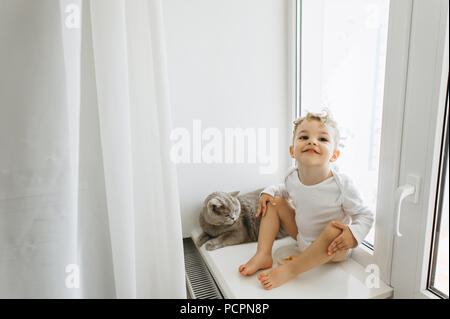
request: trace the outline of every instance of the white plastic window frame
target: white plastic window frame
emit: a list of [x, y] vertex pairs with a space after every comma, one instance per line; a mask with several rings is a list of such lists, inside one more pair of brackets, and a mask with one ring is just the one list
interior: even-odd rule
[[[352, 258], [364, 267], [375, 264], [380, 270], [380, 279], [387, 283], [390, 283], [393, 242], [394, 206], [394, 195], [398, 181], [400, 161], [400, 153], [402, 137], [402, 126], [398, 124], [403, 122], [408, 61], [412, 6], [412, 0], [390, 0], [385, 77], [380, 155], [379, 176], [377, 208], [376, 228], [373, 249], [368, 245], [361, 245], [353, 250]], [[290, 66], [289, 70], [290, 84], [290, 99], [291, 103], [290, 124], [300, 113], [300, 93], [301, 75], [300, 71], [301, 39], [301, 0], [290, 0], [289, 5], [289, 43], [293, 44], [289, 49], [289, 56]]]
[[436, 194], [438, 179], [445, 106], [447, 90], [449, 63], [449, 4], [447, 0], [440, 0], [420, 1], [414, 0], [411, 27], [410, 47], [403, 135], [402, 156], [398, 186], [406, 183], [408, 174], [419, 174], [422, 178], [417, 205], [406, 201], [402, 206], [403, 213], [400, 222], [403, 237], [395, 237], [390, 284], [394, 287], [394, 298], [427, 298], [436, 299], [441, 298], [428, 290], [428, 276], [430, 261]]

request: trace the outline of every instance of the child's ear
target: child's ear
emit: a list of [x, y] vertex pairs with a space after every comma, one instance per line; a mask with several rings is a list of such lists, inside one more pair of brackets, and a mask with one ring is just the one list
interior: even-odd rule
[[335, 161], [339, 158], [340, 154], [340, 151], [339, 150], [335, 150], [335, 151], [332, 156], [330, 160], [330, 162], [334, 162]]
[[291, 158], [295, 158], [292, 144], [289, 148], [289, 150]]

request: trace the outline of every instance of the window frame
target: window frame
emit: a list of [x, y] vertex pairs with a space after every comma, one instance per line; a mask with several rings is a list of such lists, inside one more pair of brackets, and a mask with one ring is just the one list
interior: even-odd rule
[[[393, 246], [393, 230], [390, 225], [394, 224], [394, 195], [398, 181], [401, 155], [399, 151], [402, 141], [402, 125], [397, 125], [403, 121], [408, 63], [409, 44], [412, 9], [412, 0], [400, 1], [390, 0], [389, 8], [388, 33], [386, 55], [386, 66], [384, 88], [380, 158], [385, 159], [379, 164], [377, 211], [377, 217], [374, 224], [376, 228], [373, 247], [370, 243], [365, 242], [353, 250], [352, 258], [364, 267], [373, 264], [378, 265], [380, 272], [380, 279], [387, 283], [391, 282], [391, 270], [392, 254], [383, 252], [392, 252]], [[291, 92], [295, 103], [293, 107], [295, 111], [294, 120], [301, 112], [301, 75], [300, 71], [301, 55], [301, 0], [295, 0], [293, 5], [296, 9], [289, 12], [295, 12], [295, 26], [288, 29], [295, 30], [295, 59], [291, 61], [291, 65], [295, 66], [295, 76], [290, 78], [295, 82], [295, 92]]]
[[429, 266], [436, 199], [436, 193], [439, 172], [438, 168], [441, 154], [441, 142], [444, 120], [444, 114], [447, 92], [448, 69], [449, 65], [448, 46], [448, 2], [444, 0], [433, 0], [428, 2], [417, 1], [413, 2], [406, 97], [402, 140], [400, 173], [398, 186], [406, 183], [408, 174], [413, 173], [421, 175], [422, 179], [419, 191], [419, 201], [415, 204], [406, 198], [403, 204], [400, 225], [403, 237], [394, 237], [394, 244], [390, 284], [394, 287], [394, 298], [439, 298], [428, 289]]
[[[395, 298], [425, 298], [438, 299], [439, 297], [428, 289], [430, 258], [436, 200], [436, 192], [439, 172], [437, 166], [439, 162], [442, 130], [444, 120], [442, 104], [445, 103], [448, 75], [449, 56], [448, 49], [448, 3], [444, 0], [434, 0], [427, 2], [411, 0], [396, 1], [390, 0], [389, 14], [382, 124], [379, 171], [376, 227], [374, 245], [374, 250], [362, 244], [353, 251], [352, 258], [363, 266], [374, 264], [378, 265], [380, 270], [380, 279], [394, 287]], [[402, 233], [408, 233], [413, 243], [402, 248], [413, 246], [410, 257], [399, 249], [399, 244], [406, 236], [394, 238], [394, 226], [396, 221], [394, 216], [395, 200], [394, 195], [397, 187], [405, 183], [407, 172], [421, 172], [422, 178], [419, 194], [419, 204], [417, 208], [406, 199], [401, 210], [415, 209], [414, 214], [403, 212], [401, 221]], [[411, 125], [418, 118], [427, 123], [427, 140], [421, 144], [428, 150], [426, 160], [421, 162], [409, 156], [411, 145], [411, 136], [415, 136]], [[295, 83], [292, 93], [292, 118], [296, 118], [301, 109], [300, 98], [301, 79], [297, 62], [301, 59], [300, 45], [295, 45], [295, 59], [290, 61], [291, 69], [298, 73], [290, 79]], [[291, 21], [299, 21], [301, 13], [301, 0], [294, 0], [294, 17]], [[296, 30], [295, 39], [301, 42], [300, 35], [301, 30], [296, 23], [288, 29]], [[426, 112], [418, 112], [420, 105], [429, 105], [430, 110]], [[421, 70], [428, 72], [428, 82], [419, 75]], [[409, 273], [405, 277], [405, 268]], [[403, 259], [408, 259], [409, 264]]]
[[433, 287], [431, 283], [435, 278], [438, 251], [439, 247], [439, 235], [441, 230], [442, 212], [445, 187], [445, 177], [447, 172], [450, 168], [448, 167], [449, 155], [449, 136], [450, 132], [449, 127], [449, 84], [450, 76], [447, 79], [447, 95], [444, 116], [444, 124], [441, 141], [441, 150], [440, 161], [438, 171], [439, 172], [436, 193], [435, 207], [434, 211], [433, 224], [432, 238], [430, 250], [429, 268], [428, 273], [427, 286], [427, 290], [439, 297], [443, 299], [447, 299], [450, 297], [439, 290]]

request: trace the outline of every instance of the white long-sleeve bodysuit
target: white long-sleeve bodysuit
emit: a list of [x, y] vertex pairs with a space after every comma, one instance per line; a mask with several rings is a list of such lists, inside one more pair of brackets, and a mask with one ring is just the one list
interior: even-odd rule
[[372, 212], [364, 203], [357, 189], [348, 176], [332, 169], [333, 176], [317, 184], [309, 186], [302, 184], [298, 176], [297, 168], [293, 167], [289, 171], [285, 178], [283, 183], [265, 188], [261, 193], [266, 193], [272, 196], [281, 196], [285, 198], [290, 198], [295, 209], [295, 220], [298, 228], [297, 243], [300, 250], [303, 251], [316, 239], [326, 226], [330, 222], [334, 220], [342, 223], [348, 225], [359, 246], [371, 228], [374, 220]]

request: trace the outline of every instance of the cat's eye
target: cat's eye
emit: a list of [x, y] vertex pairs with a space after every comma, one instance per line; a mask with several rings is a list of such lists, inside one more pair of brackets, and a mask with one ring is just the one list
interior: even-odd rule
[[222, 204], [221, 206], [214, 206], [213, 211], [217, 213], [218, 214], [225, 215], [224, 213], [226, 210], [226, 206], [225, 208]]

